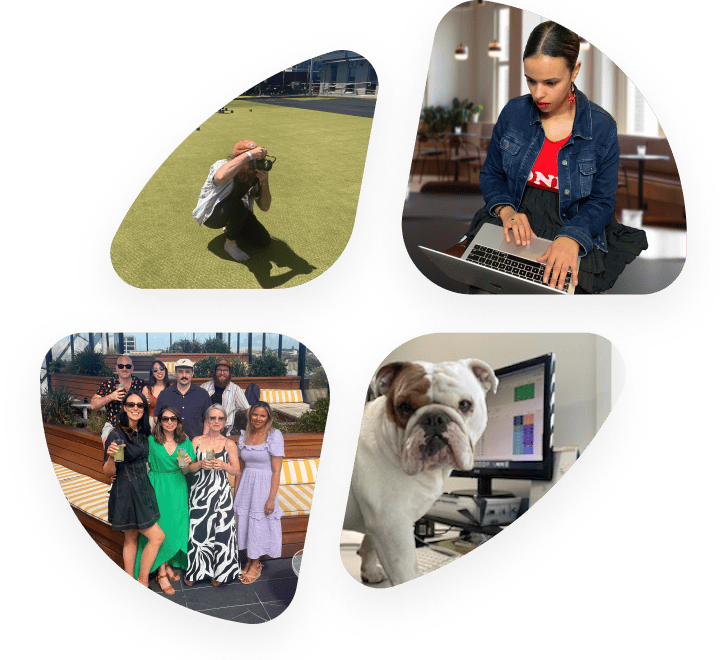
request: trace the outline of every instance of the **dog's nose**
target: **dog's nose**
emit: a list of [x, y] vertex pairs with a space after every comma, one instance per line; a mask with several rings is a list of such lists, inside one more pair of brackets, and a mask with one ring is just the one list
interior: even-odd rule
[[424, 430], [426, 434], [431, 435], [440, 434], [445, 431], [450, 420], [448, 416], [443, 411], [431, 411], [422, 416], [418, 423]]
[[449, 417], [444, 413], [440, 411], [432, 411], [423, 415], [418, 423], [425, 432], [426, 441], [422, 451], [425, 457], [432, 456], [448, 445], [448, 441], [441, 435], [446, 431], [449, 421]]

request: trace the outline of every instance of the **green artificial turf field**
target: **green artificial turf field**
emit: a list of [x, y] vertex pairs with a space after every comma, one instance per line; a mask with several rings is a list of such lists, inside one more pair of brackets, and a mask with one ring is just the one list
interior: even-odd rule
[[[296, 286], [317, 277], [333, 264], [343, 251], [352, 233], [372, 121], [368, 118], [236, 100], [226, 106], [233, 114], [215, 114], [190, 135], [161, 166], [138, 196], [116, 233], [111, 248], [111, 260], [116, 273], [130, 285], [142, 288], [271, 288]], [[222, 230], [199, 227], [192, 215], [201, 188], [213, 163], [231, 153], [234, 143], [243, 139], [251, 139], [277, 157], [269, 178], [272, 201], [270, 210], [264, 214], [256, 205], [254, 213], [275, 239], [269, 248], [261, 250], [239, 244], [252, 258], [239, 264], [223, 251], [224, 237]], [[166, 256], [158, 265], [158, 251]]]

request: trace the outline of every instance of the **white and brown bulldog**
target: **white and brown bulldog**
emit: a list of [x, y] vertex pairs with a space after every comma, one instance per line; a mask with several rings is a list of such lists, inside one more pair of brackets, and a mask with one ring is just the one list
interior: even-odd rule
[[401, 584], [418, 576], [413, 528], [415, 521], [423, 516], [442, 493], [445, 481], [453, 469], [468, 470], [473, 467], [473, 451], [487, 424], [486, 394], [490, 390], [496, 392], [498, 381], [492, 369], [485, 363], [476, 359], [465, 359], [460, 361], [439, 363], [417, 362], [394, 363], [382, 366], [369, 389], [378, 397], [366, 404], [350, 488], [344, 528], [365, 533], [359, 552], [362, 560], [361, 575], [364, 582], [379, 582], [385, 579], [384, 570], [393, 585]]

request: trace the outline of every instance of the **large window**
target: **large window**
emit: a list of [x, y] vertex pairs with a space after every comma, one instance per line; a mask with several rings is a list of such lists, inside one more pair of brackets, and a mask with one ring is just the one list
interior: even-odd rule
[[630, 80], [626, 78], [626, 120], [625, 133], [632, 135], [649, 136], [655, 137], [660, 135], [660, 129], [658, 121], [650, 107], [642, 95]]
[[497, 88], [496, 107], [495, 118], [507, 103], [509, 99], [509, 81], [510, 51], [509, 47], [510, 39], [510, 11], [508, 7], [497, 9], [497, 38], [501, 49], [497, 67]]

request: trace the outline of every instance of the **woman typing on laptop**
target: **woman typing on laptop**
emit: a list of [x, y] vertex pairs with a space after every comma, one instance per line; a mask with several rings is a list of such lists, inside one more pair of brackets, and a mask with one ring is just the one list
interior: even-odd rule
[[531, 94], [511, 99], [502, 111], [494, 128], [486, 160], [480, 173], [480, 185], [486, 206], [479, 210], [462, 242], [447, 252], [459, 256], [485, 222], [503, 227], [506, 240], [527, 246], [534, 236], [552, 240], [552, 244], [538, 260], [546, 265], [543, 281], [560, 290], [569, 270], [577, 293], [596, 293], [610, 289], [623, 269], [648, 245], [643, 231], [621, 226], [614, 218], [619, 159], [616, 122], [606, 111], [590, 101], [574, 85], [581, 64], [578, 60], [580, 41], [578, 35], [549, 20], [537, 26], [530, 35], [523, 54], [524, 74]]

